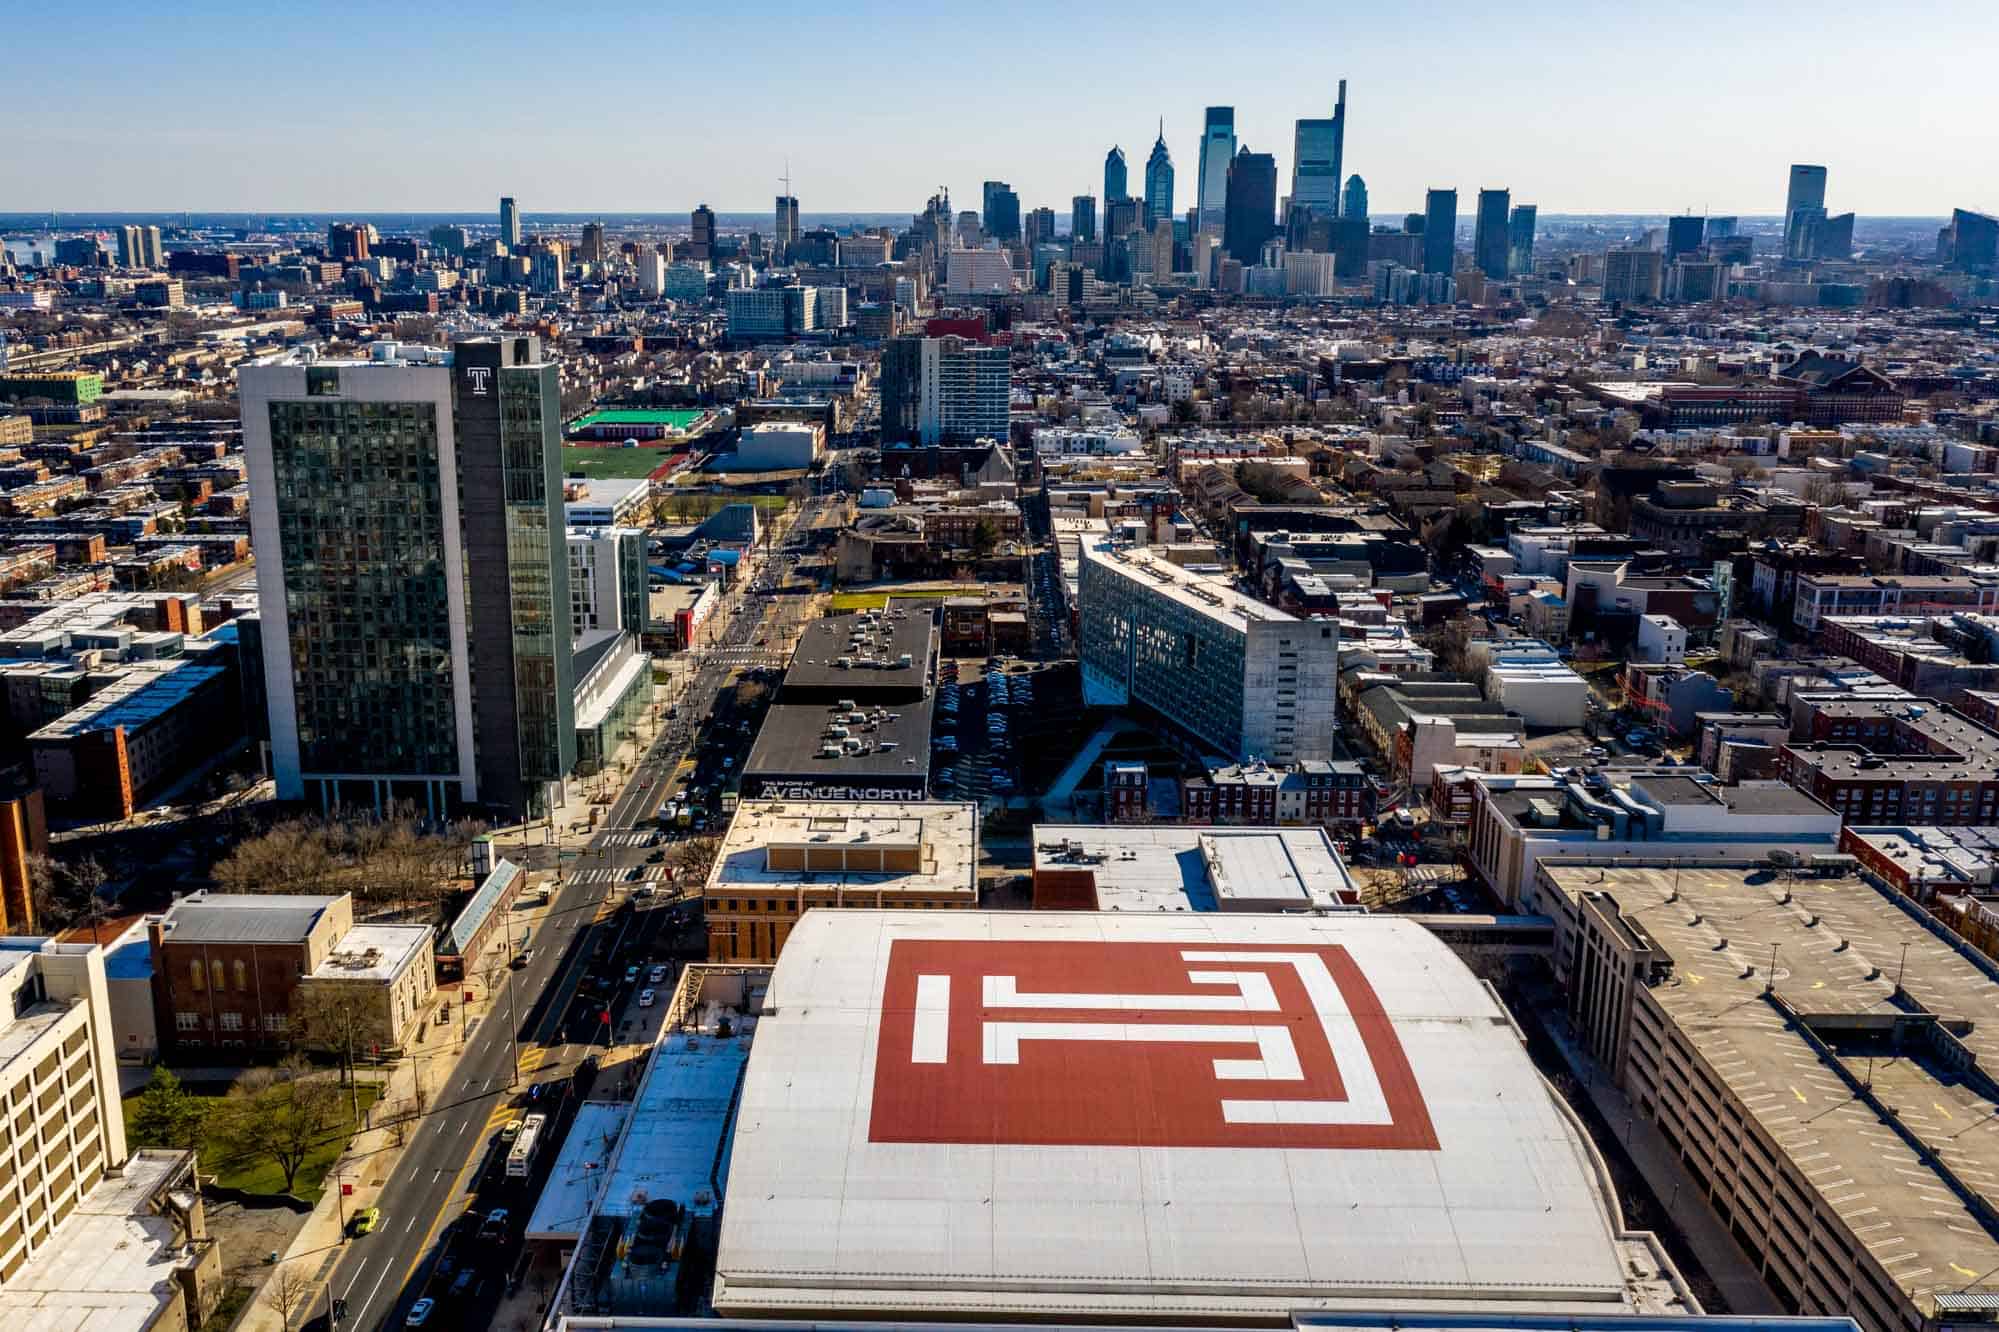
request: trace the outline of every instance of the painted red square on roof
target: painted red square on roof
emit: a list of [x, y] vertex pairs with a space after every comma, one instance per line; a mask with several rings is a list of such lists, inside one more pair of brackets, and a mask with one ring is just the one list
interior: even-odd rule
[[1434, 1127], [1392, 1024], [1363, 973], [1344, 947], [1140, 942], [903, 939], [892, 942], [879, 1030], [869, 1137], [874, 1142], [1249, 1148], [1438, 1149]]

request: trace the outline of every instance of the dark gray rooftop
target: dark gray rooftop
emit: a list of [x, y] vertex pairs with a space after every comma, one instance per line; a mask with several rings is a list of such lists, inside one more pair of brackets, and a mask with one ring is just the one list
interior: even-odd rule
[[167, 939], [174, 943], [284, 943], [304, 941], [326, 908], [338, 899], [330, 896], [309, 896], [230, 894], [206, 894], [177, 903], [167, 915], [172, 927]]

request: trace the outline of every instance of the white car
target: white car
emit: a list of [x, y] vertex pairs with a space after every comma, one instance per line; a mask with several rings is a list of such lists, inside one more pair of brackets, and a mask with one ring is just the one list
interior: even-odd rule
[[656, 999], [656, 991], [650, 988], [640, 991], [638, 1005], [643, 1008], [654, 1006]]

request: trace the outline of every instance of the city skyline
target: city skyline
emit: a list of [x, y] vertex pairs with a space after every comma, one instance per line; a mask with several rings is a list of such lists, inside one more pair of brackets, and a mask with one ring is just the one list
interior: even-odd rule
[[[1795, 36], [1798, 6], [1730, 12], [1731, 42], [1719, 49], [1678, 40], [1699, 12], [1585, 28], [1565, 23], [1560, 52], [1542, 50], [1532, 24], [1451, 4], [1436, 7], [1453, 40], [1426, 59], [1421, 90], [1374, 74], [1407, 49], [1408, 20], [1266, 5], [1263, 20], [1189, 44], [1175, 35], [1198, 11], [1169, 3], [1151, 34], [1116, 33], [1120, 51], [1149, 70], [1147, 90], [1135, 96], [1115, 79], [1056, 89], [1053, 73], [1009, 71], [1009, 116], [915, 114], [916, 101], [880, 95], [879, 67], [906, 64], [913, 96], [936, 23], [859, 38], [845, 21], [799, 12], [792, 35], [832, 58], [830, 78], [793, 87], [754, 62], [689, 62], [675, 89], [681, 115], [706, 107], [704, 123], [663, 119], [657, 132], [609, 131], [594, 98], [518, 97], [539, 80], [549, 41], [524, 41], [505, 15], [469, 31], [440, 17], [397, 11], [399, 41], [378, 43], [367, 24], [324, 25], [309, 12], [262, 17], [254, 45], [229, 5], [187, 18], [133, 8], [95, 30], [87, 56], [53, 13], [26, 14], [9, 29], [23, 51], [44, 52], [18, 70], [19, 102], [67, 108], [0, 145], [0, 175], [14, 184], [0, 210], [458, 211], [513, 194], [524, 211], [681, 211], [703, 200], [726, 212], [767, 210], [787, 167], [803, 213], [916, 211], [945, 174], [955, 198], [977, 199], [980, 179], [1011, 180], [1025, 208], [1059, 205], [1098, 180], [1107, 147], [1149, 145], [1161, 117], [1174, 159], [1195, 176], [1204, 106], [1233, 106], [1236, 141], [1275, 155], [1288, 183], [1296, 120], [1329, 115], [1340, 77], [1353, 83], [1345, 170], [1365, 175], [1378, 212], [1418, 210], [1428, 187], [1504, 187], [1555, 214], [1702, 212], [1780, 215], [1791, 162], [1825, 163], [1842, 208], [1867, 216], [1935, 216], [1956, 207], [1999, 208], [1999, 183], [1959, 172], [1990, 149], [1976, 55], [1999, 30], [1990, 10], [1951, 2], [1924, 24], [1874, 33], [1859, 49], [1813, 53], [1793, 78], [1773, 85], [1758, 53]], [[600, 17], [625, 49], [653, 44], [694, 51], [727, 36], [720, 16], [635, 11]], [[218, 58], [282, 66], [287, 96], [249, 116], [234, 83], [209, 76]], [[1550, 92], [1548, 59], [1585, 71], [1637, 48], [1648, 54], [1608, 79], [1572, 78]], [[1113, 20], [1030, 5], [1019, 18], [1058, 14], [1078, 43]], [[556, 40], [587, 37], [593, 26], [521, 7]], [[1283, 43], [1251, 37], [1283, 24]], [[1948, 24], [1951, 43], [1924, 36]]]

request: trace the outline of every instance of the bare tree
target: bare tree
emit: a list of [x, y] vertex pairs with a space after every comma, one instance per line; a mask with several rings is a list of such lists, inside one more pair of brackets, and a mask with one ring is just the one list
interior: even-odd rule
[[301, 1056], [293, 1055], [275, 1067], [256, 1067], [245, 1071], [210, 1117], [211, 1140], [237, 1160], [270, 1162], [283, 1174], [286, 1191], [293, 1191], [308, 1155], [337, 1129], [339, 1122], [338, 1088], [330, 1081], [317, 1075]]
[[294, 1315], [304, 1310], [312, 1295], [313, 1280], [301, 1264], [283, 1264], [273, 1270], [263, 1284], [259, 1298], [266, 1307], [280, 1315], [282, 1326], [289, 1332]]

